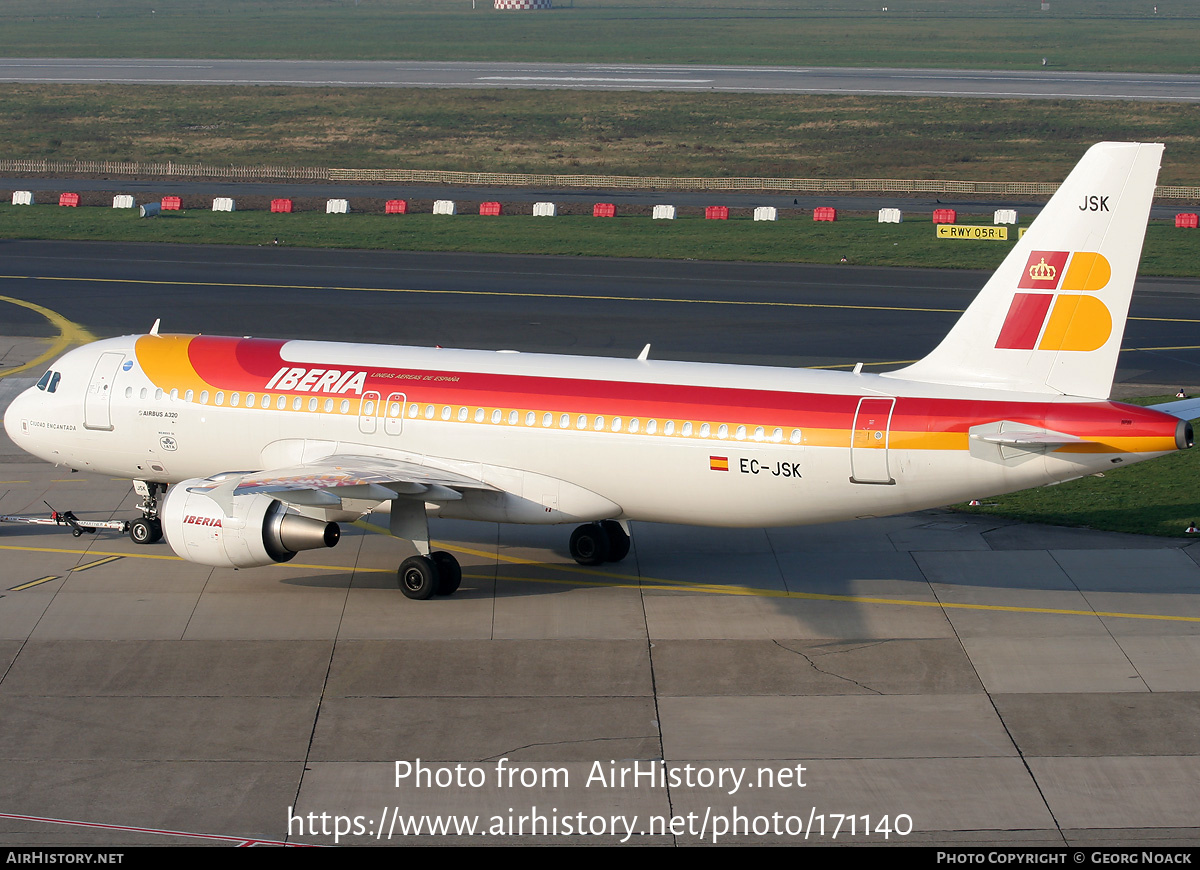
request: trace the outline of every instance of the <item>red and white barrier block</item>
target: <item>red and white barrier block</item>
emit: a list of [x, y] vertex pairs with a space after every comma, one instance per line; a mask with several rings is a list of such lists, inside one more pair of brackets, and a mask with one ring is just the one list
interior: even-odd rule
[[778, 211], [776, 207], [770, 207], [763, 206], [755, 208], [753, 215], [753, 221], [778, 221]]
[[12, 195], [12, 205], [30, 205], [35, 204], [34, 196], [31, 191], [14, 191]]
[[1005, 224], [1010, 225], [1015, 225], [1019, 222], [1016, 209], [999, 209], [994, 212], [994, 218], [993, 223], [997, 225]]
[[457, 210], [455, 202], [448, 200], [436, 200], [433, 205], [433, 214], [438, 215], [457, 215]]
[[112, 202], [112, 208], [117, 209], [132, 209], [134, 206], [134, 196], [125, 194], [127, 195], [115, 195]]
[[236, 210], [235, 202], [232, 198], [226, 197], [215, 197], [212, 206], [212, 211], [217, 212], [232, 212]]
[[533, 216], [546, 217], [557, 217], [557, 209], [555, 204], [551, 202], [539, 202], [534, 204], [533, 211]]
[[676, 207], [673, 205], [654, 205], [652, 213], [652, 219], [657, 220], [663, 219], [668, 220], [674, 220], [676, 217]]
[[883, 208], [878, 210], [878, 222], [883, 223], [901, 223], [903, 219], [901, 210], [897, 208]]
[[326, 205], [326, 214], [348, 214], [351, 210], [347, 199], [328, 199]]

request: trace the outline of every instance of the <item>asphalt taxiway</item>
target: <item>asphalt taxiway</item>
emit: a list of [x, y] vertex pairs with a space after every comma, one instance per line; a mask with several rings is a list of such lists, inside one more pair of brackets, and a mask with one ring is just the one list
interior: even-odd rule
[[905, 95], [935, 97], [1034, 99], [1103, 99], [1195, 102], [1200, 99], [1200, 76], [1184, 74], [1153, 74], [1035, 70], [1019, 71], [831, 67], [684, 65], [516, 62], [193, 59], [150, 58], [4, 58], [0, 60], [0, 82], [39, 83], [114, 83], [144, 85], [266, 85], [296, 87], [486, 88], [813, 94]]
[[[76, 538], [55, 528], [0, 525], [0, 807], [0, 843], [109, 845], [256, 841], [335, 842], [316, 829], [340, 817], [363, 826], [340, 843], [611, 843], [627, 837], [614, 815], [631, 822], [635, 844], [709, 843], [722, 820], [744, 818], [752, 833], [724, 834], [722, 843], [802, 843], [847, 843], [999, 844], [1156, 845], [1200, 844], [1200, 553], [1192, 542], [1032, 526], [982, 516], [929, 511], [905, 516], [797, 529], [710, 530], [634, 523], [631, 556], [602, 570], [579, 567], [567, 556], [566, 529], [434, 521], [431, 534], [463, 562], [465, 582], [455, 597], [412, 603], [395, 589], [394, 570], [407, 548], [367, 527], [349, 527], [340, 545], [281, 566], [232, 572], [180, 562], [165, 544], [141, 548], [114, 534]], [[0, 294], [21, 293], [99, 334], [156, 308], [242, 322], [275, 317], [309, 332], [388, 328], [416, 330], [412, 300], [444, 299], [502, 346], [500, 326], [519, 325], [537, 307], [551, 330], [527, 322], [518, 340], [588, 351], [650, 320], [605, 312], [591, 281], [631, 296], [645, 264], [571, 264], [520, 258], [473, 259], [412, 261], [393, 281], [431, 294], [336, 290], [352, 284], [377, 287], [398, 258], [291, 251], [331, 280], [255, 294], [262, 257], [278, 268], [280, 251], [139, 248], [140, 274], [108, 286], [121, 270], [119, 248], [29, 248], [45, 257], [42, 277], [6, 278]], [[0, 514], [45, 513], [44, 501], [96, 520], [135, 515], [129, 483], [30, 462], [6, 440], [0, 441]], [[672, 312], [697, 310], [709, 329], [673, 339], [697, 353], [715, 331], [733, 333], [715, 352], [720, 359], [775, 360], [782, 348], [745, 337], [785, 308], [736, 306], [732, 269], [699, 263], [729, 305], [707, 307], [686, 294], [687, 269], [642, 288]], [[2, 302], [10, 338], [0, 339], [0, 403], [41, 371], [18, 367], [43, 355], [59, 327], [39, 326], [39, 311]], [[837, 288], [773, 286], [764, 273], [736, 289], [752, 302], [813, 301]], [[398, 824], [422, 815], [504, 831], [461, 835], [400, 834]], [[554, 298], [485, 295], [507, 280], [558, 286]], [[192, 258], [210, 263], [204, 281], [167, 290], [165, 276]], [[969, 298], [970, 277], [950, 276], [917, 300]], [[395, 764], [420, 759], [432, 784], [418, 787]], [[1156, 304], [1188, 306], [1191, 290], [1173, 284]], [[436, 784], [458, 766], [480, 784]], [[668, 777], [612, 780], [637, 765]], [[601, 316], [593, 328], [562, 331], [572, 317]], [[563, 834], [568, 819], [587, 825], [598, 834]], [[837, 309], [848, 342], [855, 310]], [[530, 834], [525, 815], [559, 832]], [[469, 283], [475, 295], [453, 295], [453, 280]], [[323, 303], [330, 316], [304, 324]]]

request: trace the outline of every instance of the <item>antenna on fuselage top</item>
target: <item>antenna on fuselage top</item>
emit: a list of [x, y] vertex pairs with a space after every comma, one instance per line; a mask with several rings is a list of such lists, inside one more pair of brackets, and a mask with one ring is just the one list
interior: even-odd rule
[[637, 360], [642, 361], [648, 360], [649, 353], [651, 345], [647, 343], [639, 355], [638, 354]]
[[157, 318], [149, 331], [149, 335], [153, 336], [157, 336], [161, 320], [161, 318]]

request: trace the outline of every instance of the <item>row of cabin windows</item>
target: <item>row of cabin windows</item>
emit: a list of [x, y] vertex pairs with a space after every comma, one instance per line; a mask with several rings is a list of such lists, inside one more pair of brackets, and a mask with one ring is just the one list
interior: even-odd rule
[[[268, 393], [259, 397], [251, 392], [244, 395], [244, 406], [248, 408], [258, 408], [269, 409], [273, 406], [280, 411], [289, 407], [288, 397], [280, 395], [273, 399]], [[331, 398], [326, 398], [323, 403], [316, 397], [308, 397], [307, 410], [311, 412], [322, 410], [326, 413], [332, 413], [336, 407], [339, 413], [346, 414], [350, 409], [350, 401], [344, 398], [339, 403]], [[196, 401], [207, 406], [210, 397], [209, 390], [202, 390], [197, 398], [195, 392], [189, 389], [182, 394], [183, 401], [190, 403]], [[228, 395], [228, 404], [232, 407], [240, 407], [243, 403], [242, 393], [233, 392]], [[294, 396], [291, 401], [291, 409], [295, 411], [305, 410], [305, 397]], [[227, 397], [224, 391], [218, 391], [211, 395], [215, 406], [225, 406]], [[165, 395], [163, 389], [159, 388], [154, 391], [153, 397], [155, 401], [161, 401]], [[141, 388], [138, 398], [145, 400], [149, 398], [149, 388]], [[169, 397], [174, 402], [180, 399], [179, 390], [171, 389]], [[127, 387], [125, 391], [126, 398], [133, 398], [133, 387]]]
[[[594, 416], [580, 414], [572, 418], [572, 414], [562, 413], [542, 412], [540, 419], [541, 428], [549, 428], [638, 433], [642, 431], [650, 435], [657, 434], [660, 422], [653, 418], [644, 422], [637, 418]], [[432, 420], [436, 417], [448, 422], [453, 417], [466, 422], [470, 416], [478, 424], [489, 417], [484, 408], [475, 408], [473, 413], [466, 407], [459, 407], [456, 414], [451, 406], [425, 405], [423, 411], [417, 403], [408, 406], [408, 417]], [[783, 442], [785, 429], [775, 426], [768, 435], [766, 427], [758, 426], [751, 432], [747, 426], [739, 425], [732, 431], [735, 440], [746, 440]], [[679, 428], [679, 434], [689, 438], [695, 434], [702, 438], [714, 437], [712, 424], [706, 422], [698, 425], [686, 420]], [[492, 409], [490, 416], [491, 424], [517, 425], [522, 422], [522, 411], [510, 410], [506, 413], [499, 409]], [[529, 427], [536, 426], [539, 421], [537, 412], [525, 411], [522, 424]], [[714, 436], [719, 439], [729, 439], [731, 426], [722, 423], [717, 425]], [[676, 435], [676, 421], [668, 420], [662, 423], [663, 435]], [[794, 444], [802, 441], [802, 430], [793, 428], [788, 439]], [[398, 416], [399, 403], [392, 403], [388, 416]]]
[[[558, 414], [543, 412], [540, 419], [541, 427], [567, 429], [637, 433], [643, 431], [649, 435], [657, 434], [660, 422], [654, 418], [643, 422], [638, 418], [630, 418], [580, 415]], [[415, 418], [467, 421], [481, 423], [489, 418], [485, 409], [476, 407], [472, 413], [467, 407], [459, 407], [456, 413], [451, 406], [425, 405], [423, 411], [417, 403], [408, 405], [408, 417]], [[746, 425], [738, 425], [733, 431], [733, 439], [740, 440], [783, 442], [784, 428], [774, 427], [768, 436], [766, 427], [758, 426], [751, 432]], [[714, 437], [713, 426], [707, 422], [697, 425], [686, 420], [678, 429], [682, 437], [691, 437], [695, 434], [702, 438]], [[493, 409], [489, 417], [492, 424], [518, 425], [522, 418], [521, 411]], [[327, 397], [323, 403], [316, 397], [307, 397], [307, 411], [333, 413], [336, 400]], [[249, 393], [245, 395], [245, 407], [269, 409], [272, 405], [272, 396]], [[717, 425], [714, 436], [725, 441], [730, 437], [730, 425], [722, 423]], [[400, 402], [390, 402], [386, 408], [387, 416], [397, 418], [402, 415]], [[375, 416], [375, 400], [364, 400], [361, 413], [365, 416]], [[531, 427], [538, 424], [538, 412], [528, 411], [524, 413], [524, 425]], [[676, 435], [676, 420], [667, 420], [662, 425], [663, 435]], [[294, 396], [291, 402], [292, 411], [304, 410], [304, 397]], [[287, 396], [279, 395], [273, 405], [280, 411], [288, 408]], [[234, 392], [229, 395], [229, 405], [236, 408], [242, 403], [241, 394]], [[794, 444], [802, 441], [802, 430], [793, 428], [788, 439]], [[226, 400], [225, 392], [217, 391], [213, 396], [213, 404], [223, 406]], [[345, 414], [350, 410], [350, 401], [343, 398], [337, 406], [338, 413]], [[183, 395], [183, 401], [190, 403], [195, 399], [194, 391], [189, 389]], [[209, 392], [205, 390], [199, 393], [199, 404], [208, 404]], [[164, 390], [155, 389], [154, 400], [163, 400]], [[148, 399], [148, 388], [141, 388], [139, 399]], [[170, 392], [170, 400], [179, 400], [178, 389]], [[133, 387], [126, 387], [125, 398], [132, 398]]]

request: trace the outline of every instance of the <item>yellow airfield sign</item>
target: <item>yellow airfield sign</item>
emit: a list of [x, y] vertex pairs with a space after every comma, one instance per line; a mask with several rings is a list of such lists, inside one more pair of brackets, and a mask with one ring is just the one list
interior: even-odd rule
[[936, 228], [936, 238], [984, 240], [997, 240], [1004, 241], [1008, 240], [1008, 228], [1004, 226], [969, 226], [946, 224], [938, 224]]

